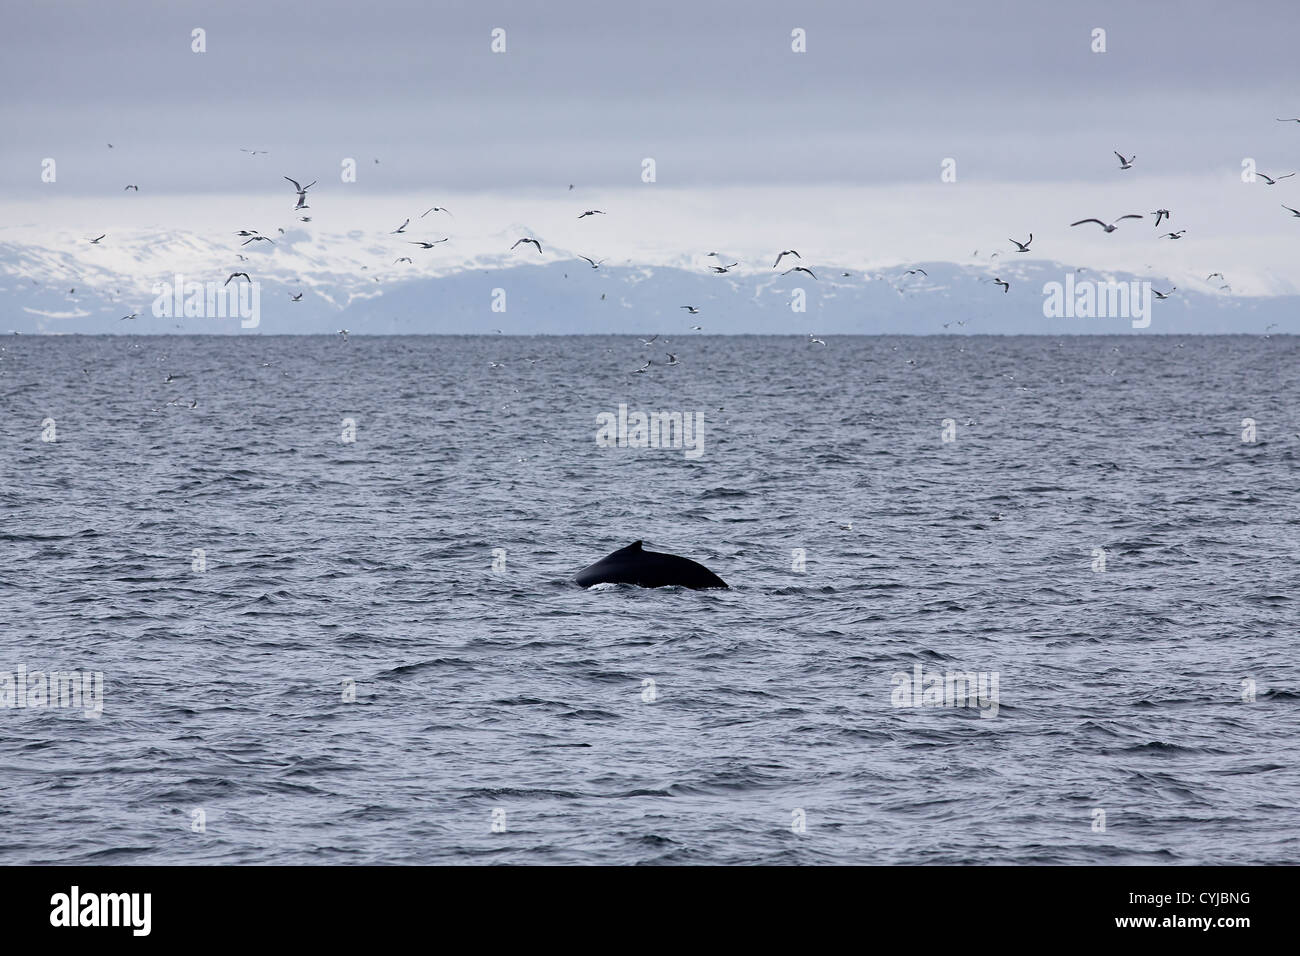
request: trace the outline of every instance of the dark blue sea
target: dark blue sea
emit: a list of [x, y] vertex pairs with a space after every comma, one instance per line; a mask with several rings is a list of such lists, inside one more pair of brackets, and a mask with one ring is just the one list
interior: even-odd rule
[[[414, 337], [24, 337], [0, 340], [0, 863], [325, 864], [1199, 864], [1294, 863], [1300, 852], [1300, 343], [1293, 337], [830, 337], [823, 347], [800, 337]], [[633, 540], [707, 565], [730, 590], [573, 586], [573, 573]], [[597, 420], [620, 410], [703, 416], [701, 447], [600, 447]], [[52, 672], [102, 675], [99, 694], [41, 693]], [[967, 674], [984, 696], [953, 696]]]

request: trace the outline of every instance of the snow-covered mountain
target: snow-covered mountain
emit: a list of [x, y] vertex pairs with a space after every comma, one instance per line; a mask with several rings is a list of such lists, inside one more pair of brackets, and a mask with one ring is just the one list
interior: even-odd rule
[[[1025, 333], [1072, 334], [1137, 332], [1127, 315], [1108, 318], [1046, 317], [1044, 307], [1048, 283], [1150, 281], [1156, 290], [1170, 292], [1170, 282], [1159, 277], [1076, 269], [1061, 263], [1025, 257], [989, 262], [919, 262], [868, 270], [788, 259], [781, 266], [808, 265], [817, 275], [783, 274], [768, 263], [743, 263], [724, 275], [709, 271], [721, 258], [685, 256], [649, 264], [608, 262], [595, 269], [568, 249], [502, 251], [522, 226], [471, 249], [446, 243], [424, 251], [401, 236], [352, 232], [332, 234], [295, 229], [243, 246], [237, 238], [210, 239], [182, 231], [119, 233], [100, 246], [66, 236], [46, 245], [0, 241], [0, 330], [24, 333], [137, 333], [292, 334], [350, 330], [356, 334], [686, 332], [699, 325], [705, 333], [857, 334], [888, 333]], [[1239, 296], [1213, 280], [1180, 289], [1154, 304], [1146, 333], [1229, 333], [1300, 332], [1300, 296]], [[256, 327], [245, 327], [238, 318], [155, 315], [154, 302], [181, 274], [187, 282], [222, 284], [232, 272], [246, 272], [257, 284], [260, 306]], [[993, 278], [1011, 283], [1005, 293]]]

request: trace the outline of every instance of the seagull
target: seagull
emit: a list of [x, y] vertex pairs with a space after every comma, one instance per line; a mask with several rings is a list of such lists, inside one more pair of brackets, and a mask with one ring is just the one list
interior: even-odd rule
[[782, 273], [782, 275], [787, 275], [793, 272], [803, 272], [809, 275], [816, 280], [817, 278], [811, 270], [805, 267], [797, 266]]
[[582, 213], [578, 218], [579, 219], [599, 214], [605, 214], [603, 210], [587, 210]]
[[297, 192], [297, 205], [293, 208], [297, 209], [306, 208], [306, 191], [316, 184], [316, 180], [304, 187], [300, 186], [298, 182], [290, 177], [284, 176], [285, 179], [293, 184]]
[[1291, 212], [1295, 217], [1300, 217], [1300, 211], [1290, 207], [1285, 206], [1285, 204], [1282, 204], [1282, 208], [1284, 208]]
[[242, 277], [251, 282], [252, 282], [251, 278], [246, 272], [232, 272], [222, 286], [228, 285], [230, 281], [238, 277]]
[[1187, 229], [1183, 229], [1176, 232], [1166, 233], [1161, 238], [1180, 239]]
[[1172, 286], [1168, 293], [1162, 293], [1158, 290], [1152, 289], [1153, 294], [1159, 299], [1163, 300], [1169, 297], [1177, 288]]
[[[138, 317], [138, 313], [133, 313], [126, 316], [121, 317], [119, 321], [132, 320]], [[170, 375], [168, 381], [170, 381], [171, 379]]]
[[647, 363], [643, 366], [633, 371], [633, 373], [645, 373], [652, 364], [652, 360], [647, 360]]
[[303, 296], [302, 292], [297, 293], [299, 294], [294, 295], [290, 295], [291, 301], [297, 302], [301, 300]]
[[1273, 178], [1261, 172], [1257, 172], [1257, 174], [1260, 178], [1264, 179], [1267, 185], [1274, 185], [1279, 180], [1292, 177], [1296, 175], [1294, 172]]
[[268, 241], [274, 243], [274, 241], [268, 237], [260, 235], [256, 235], [249, 238], [243, 243], [240, 245], [246, 245], [255, 241]]
[[778, 268], [782, 258], [788, 255], [793, 255], [797, 258], [802, 258], [798, 252], [794, 250], [784, 250], [778, 255], [773, 265], [773, 268]]
[[687, 310], [689, 314], [693, 315], [697, 314], [700, 310], [696, 307], [689, 305], [683, 305], [678, 308]]
[[408, 241], [408, 244], [414, 244], [420, 246], [424, 249], [432, 249], [434, 246], [443, 242], [449, 241], [449, 237], [433, 242], [419, 241]]
[[994, 278], [993, 280], [995, 284], [1002, 286], [1004, 294], [1009, 292], [1009, 282], [1002, 280], [999, 278]]
[[408, 216], [401, 225], [389, 234], [399, 234], [404, 232], [406, 228], [410, 221]]
[[702, 331], [702, 326], [696, 326], [691, 327], [692, 332], [693, 331]]
[[262, 150], [250, 149], [244, 148], [240, 148], [240, 152], [241, 151], [248, 153], [252, 156], [255, 156], [261, 154], [267, 154], [268, 151]]
[[591, 265], [592, 269], [597, 269], [601, 263], [602, 263], [606, 260], [604, 259], [597, 261], [593, 260], [588, 257], [584, 256], [580, 256], [578, 257], [586, 261]]
[[449, 210], [443, 207], [433, 206], [419, 217], [423, 218], [432, 212], [441, 212], [449, 214], [447, 215], [452, 215]]
[[106, 237], [106, 233], [94, 239], [90, 239], [89, 242], [92, 244], [98, 244], [102, 239]]
[[[1101, 226], [1106, 233], [1114, 232], [1117, 228], [1117, 224], [1108, 224], [1096, 218], [1090, 218], [1071, 223], [1071, 227], [1076, 226], [1086, 223], [1093, 222]], [[1117, 218], [1116, 223], [1127, 219], [1140, 219], [1145, 217], [1138, 214], [1128, 214]]]
[[124, 191], [133, 190], [138, 192], [139, 188], [138, 185], [127, 185], [124, 187]]
[[907, 275], [920, 274], [928, 277], [928, 273], [924, 269], [918, 268], [917, 269], [909, 270], [904, 274]]
[[672, 353], [666, 353], [670, 361], [665, 364], [669, 366], [674, 366], [680, 364], [677, 359], [676, 355]]
[[659, 337], [658, 333], [651, 338], [652, 339], [646, 340], [642, 340], [644, 345], [647, 347], [651, 346]]
[[1216, 277], [1227, 280], [1226, 278], [1222, 273], [1216, 272], [1212, 273], [1206, 277], [1206, 282]]
[[739, 263], [734, 262], [727, 266], [712, 266], [708, 267], [716, 274], [723, 274], [728, 272], [732, 268], [736, 267]]
[[1029, 251], [1029, 246], [1033, 239], [1032, 233], [1030, 233], [1027, 241], [1023, 243], [1013, 239], [1007, 240], [1018, 246], [1017, 251], [1023, 253]]
[[542, 248], [539, 241], [534, 238], [521, 238], [514, 243], [511, 247], [511, 251], [523, 243], [532, 243], [535, 247], [540, 255], [542, 252]]
[[342, 336], [345, 342], [348, 341], [348, 337], [350, 330], [344, 329], [339, 329], [336, 334]]
[[1169, 209], [1159, 209], [1150, 214], [1157, 216], [1154, 226], [1158, 228], [1163, 218], [1172, 218]]
[[1300, 123], [1300, 118], [1289, 118], [1285, 119], [1281, 118], [1277, 118], [1277, 122], [1296, 122]]
[[394, 260], [394, 264], [402, 262], [408, 263], [412, 263], [413, 260], [409, 257], [400, 257]]
[[1126, 159], [1124, 156], [1117, 151], [1113, 151], [1115, 155], [1119, 158], [1120, 164], [1120, 169], [1126, 170], [1131, 168], [1136, 157], [1136, 155]]
[[826, 346], [827, 344], [824, 340], [817, 338], [811, 334], [810, 335], [809, 345], [819, 345]]

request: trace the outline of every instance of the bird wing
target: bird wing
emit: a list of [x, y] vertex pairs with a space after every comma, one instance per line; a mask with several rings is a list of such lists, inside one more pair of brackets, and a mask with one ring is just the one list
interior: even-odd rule
[[1120, 217], [1115, 222], [1121, 221], [1125, 219], [1140, 219], [1145, 217], [1139, 214], [1127, 214]]
[[1113, 151], [1114, 153], [1119, 159], [1122, 163], [1126, 163], [1127, 161], [1122, 154], [1118, 153], [1118, 151]]
[[1071, 223], [1072, 227], [1091, 222], [1099, 225], [1105, 227], [1107, 224], [1096, 218], [1090, 218]]
[[289, 177], [285, 176], [284, 178], [290, 182], [294, 185], [295, 189], [301, 191], [301, 187], [297, 181]]

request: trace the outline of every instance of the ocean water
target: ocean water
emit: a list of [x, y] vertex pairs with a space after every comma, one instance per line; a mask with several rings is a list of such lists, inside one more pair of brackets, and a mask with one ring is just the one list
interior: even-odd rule
[[[1297, 651], [1300, 514], [1300, 345], [1294, 337], [841, 337], [819, 347], [797, 337], [517, 337], [17, 337], [0, 342], [0, 689], [0, 816], [3, 863], [547, 863], [551, 864], [1294, 863], [1300, 850], [1300, 656]], [[703, 562], [732, 586], [725, 591], [572, 586], [574, 571], [635, 540]], [[703, 414], [703, 448], [598, 447], [597, 416], [636, 410]], [[16, 705], [18, 671], [103, 673], [101, 710]], [[987, 693], [975, 707], [903, 697], [919, 664], [923, 678], [978, 674]]]

